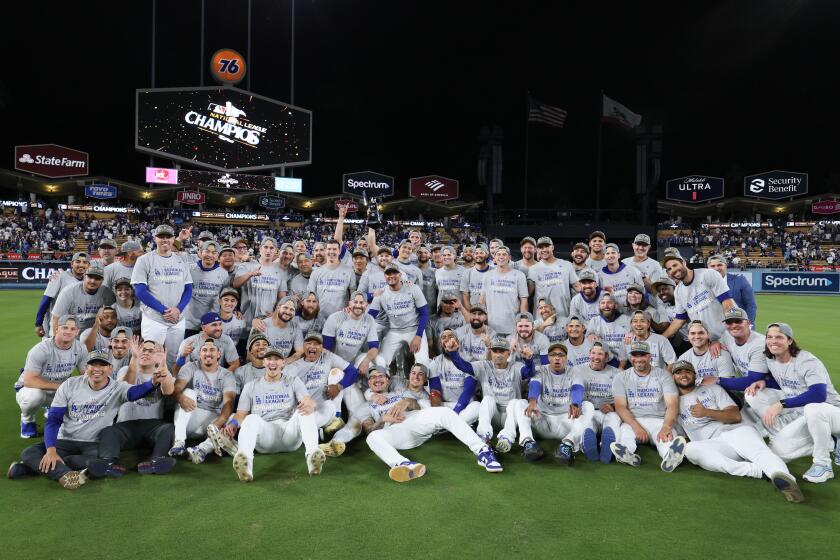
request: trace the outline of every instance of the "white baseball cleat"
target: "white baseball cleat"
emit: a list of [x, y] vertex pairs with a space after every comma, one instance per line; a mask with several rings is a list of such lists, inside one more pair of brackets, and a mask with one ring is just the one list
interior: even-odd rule
[[684, 437], [678, 435], [670, 444], [666, 455], [661, 464], [661, 470], [664, 472], [672, 472], [682, 463], [685, 453], [686, 441]]
[[208, 438], [212, 444], [215, 453], [219, 456], [223, 456], [223, 452], [224, 452], [231, 456], [235, 455], [238, 451], [238, 443], [220, 429], [214, 424], [208, 424], [206, 431]]
[[636, 454], [628, 450], [627, 447], [622, 444], [617, 442], [610, 443], [610, 448], [617, 461], [637, 468], [640, 465], [641, 461], [640, 457]]
[[426, 472], [426, 467], [421, 463], [407, 461], [392, 467], [389, 472], [389, 477], [396, 482], [407, 482], [423, 476]]
[[330, 437], [342, 428], [343, 428], [345, 424], [344, 420], [340, 417], [336, 416], [333, 420], [330, 421], [327, 425], [323, 427], [323, 433], [325, 437]]
[[803, 474], [803, 478], [808, 481], [814, 483], [823, 483], [835, 477], [834, 476], [833, 470], [830, 464], [826, 465], [817, 463], [813, 463], [811, 467]]
[[343, 454], [346, 448], [346, 444], [334, 439], [326, 443], [319, 444], [319, 449], [328, 457], [337, 457]]
[[326, 459], [325, 453], [321, 449], [317, 449], [310, 454], [306, 456], [306, 460], [309, 476], [320, 474], [324, 463]]
[[504, 436], [498, 436], [496, 445], [495, 450], [500, 453], [507, 453], [511, 450], [512, 446], [512, 442], [508, 438]]
[[252, 460], [243, 453], [242, 452], [238, 452], [234, 455], [232, 464], [234, 470], [237, 474], [241, 482], [249, 482], [253, 481]]

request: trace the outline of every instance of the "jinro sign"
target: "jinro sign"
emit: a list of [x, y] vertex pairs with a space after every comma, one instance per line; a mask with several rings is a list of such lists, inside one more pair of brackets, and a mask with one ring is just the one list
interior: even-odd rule
[[51, 178], [56, 178], [89, 175], [89, 157], [87, 153], [55, 144], [43, 144], [39, 145], [15, 146], [15, 169], [21, 171]]
[[812, 203], [812, 213], [817, 214], [828, 215], [833, 214], [840, 213], [840, 201], [820, 201]]
[[700, 174], [692, 174], [693, 175], [668, 180], [666, 183], [666, 199], [675, 201], [691, 203], [700, 203], [722, 198], [724, 195], [724, 179]]
[[420, 177], [410, 179], [409, 184], [410, 197], [430, 201], [443, 201], [457, 199], [459, 196], [459, 181], [436, 175]]
[[204, 204], [206, 200], [205, 193], [198, 191], [179, 191], [177, 194], [177, 199], [181, 204], [195, 205]]

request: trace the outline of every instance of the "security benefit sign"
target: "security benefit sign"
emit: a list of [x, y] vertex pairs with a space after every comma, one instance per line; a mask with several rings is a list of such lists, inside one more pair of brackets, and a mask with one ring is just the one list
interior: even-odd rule
[[310, 111], [232, 87], [204, 87], [200, 88], [177, 88], [137, 90], [135, 144], [137, 150], [219, 171], [245, 171], [311, 164], [312, 115]]
[[760, 290], [775, 292], [800, 292], [834, 294], [840, 293], [840, 273], [828, 272], [815, 273], [803, 272], [762, 272]]
[[117, 198], [117, 187], [105, 184], [93, 184], [85, 186], [85, 196], [89, 198], [102, 199], [113, 199]]
[[428, 201], [438, 202], [457, 199], [459, 196], [459, 183], [457, 180], [435, 175], [413, 178], [409, 182], [409, 189], [410, 197]]
[[666, 199], [680, 202], [695, 203], [707, 202], [713, 200], [723, 198], [724, 194], [724, 179], [722, 178], [698, 174], [693, 174], [688, 176], [671, 179], [666, 182]]
[[808, 173], [803, 173], [775, 170], [744, 177], [744, 196], [775, 200], [788, 198], [808, 194]]
[[342, 180], [342, 192], [365, 198], [393, 196], [395, 182], [393, 177], [370, 171], [361, 171], [363, 172], [348, 173], [343, 175]]
[[285, 198], [281, 197], [273, 196], [261, 196], [259, 199], [259, 206], [271, 210], [276, 210], [281, 209], [285, 207]]

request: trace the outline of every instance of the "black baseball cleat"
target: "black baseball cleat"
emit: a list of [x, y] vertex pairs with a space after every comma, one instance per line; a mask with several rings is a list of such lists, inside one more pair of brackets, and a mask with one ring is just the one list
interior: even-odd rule
[[95, 478], [102, 478], [106, 477], [111, 478], [117, 478], [121, 477], [125, 474], [126, 470], [124, 466], [112, 461], [105, 459], [93, 459], [88, 461], [87, 470], [88, 474]]
[[522, 455], [525, 460], [532, 462], [540, 460], [544, 457], [544, 452], [539, 446], [533, 439], [529, 439], [522, 444]]
[[572, 466], [574, 463], [574, 454], [572, 445], [565, 441], [562, 441], [556, 449], [554, 453], [554, 459], [558, 462], [567, 466]]
[[136, 470], [141, 474], [155, 474], [162, 475], [168, 473], [174, 468], [176, 461], [173, 457], [162, 456], [160, 457], [155, 457], [147, 461], [139, 463]]

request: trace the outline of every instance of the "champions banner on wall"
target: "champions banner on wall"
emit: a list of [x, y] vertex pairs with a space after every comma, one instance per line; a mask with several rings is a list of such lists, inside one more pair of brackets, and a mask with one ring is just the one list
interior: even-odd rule
[[0, 261], [0, 286], [9, 287], [29, 287], [36, 288], [47, 284], [52, 273], [56, 271], [60, 272], [69, 268], [70, 263], [65, 261]]

